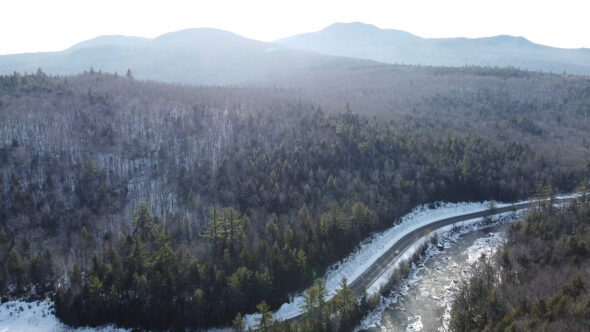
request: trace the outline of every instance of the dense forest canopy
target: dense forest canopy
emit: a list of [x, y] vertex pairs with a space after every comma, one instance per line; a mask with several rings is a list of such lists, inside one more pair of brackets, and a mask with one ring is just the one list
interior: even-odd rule
[[587, 193], [588, 186], [583, 186], [580, 191], [582, 195], [569, 206], [561, 210], [547, 203], [541, 203], [531, 209], [524, 220], [513, 225], [508, 232], [507, 242], [504, 248], [492, 257], [483, 257], [472, 269], [472, 276], [462, 284], [453, 302], [450, 327], [452, 331], [588, 331], [590, 327], [590, 275], [588, 271], [590, 255], [590, 204]]
[[529, 198], [536, 185], [549, 183], [568, 192], [587, 174], [590, 158], [587, 130], [590, 112], [590, 82], [587, 78], [478, 67], [457, 69], [395, 66], [313, 76], [307, 74], [259, 87], [192, 87], [134, 80], [132, 73], [126, 76], [90, 71], [75, 76], [49, 77], [40, 70], [33, 75], [0, 76], [0, 243], [2, 247], [0, 287], [3, 297], [55, 295], [58, 316], [74, 325], [110, 322], [140, 327], [203, 326], [228, 323], [239, 313], [252, 313], [263, 300], [273, 309], [295, 291], [303, 289], [371, 232], [391, 226], [399, 217], [418, 204], [444, 200], [451, 201], [492, 199], [506, 201]]

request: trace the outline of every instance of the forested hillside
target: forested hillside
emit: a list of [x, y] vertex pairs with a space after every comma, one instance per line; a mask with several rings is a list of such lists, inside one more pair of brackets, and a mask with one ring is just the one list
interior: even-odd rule
[[510, 229], [505, 247], [493, 257], [482, 258], [473, 269], [474, 274], [457, 292], [451, 314], [451, 331], [588, 331], [590, 327], [590, 276], [588, 272], [590, 259], [590, 204], [587, 194], [587, 186], [583, 186], [580, 191], [582, 195], [571, 206], [559, 211], [549, 202], [540, 203], [529, 212], [525, 220], [514, 225]]
[[[36, 74], [0, 76], [0, 240], [2, 248], [0, 283], [3, 297], [55, 295], [58, 316], [74, 325], [110, 322], [141, 327], [204, 326], [228, 323], [239, 313], [253, 312], [262, 300], [276, 307], [292, 292], [306, 287], [329, 266], [348, 253], [369, 233], [389, 226], [414, 206], [426, 202], [492, 199], [510, 201], [529, 197], [536, 185], [551, 183], [562, 191], [570, 190], [587, 174], [589, 157], [587, 131], [590, 100], [590, 84], [587, 78], [539, 74], [502, 69], [480, 68], [449, 69], [405, 67], [361, 69], [343, 79], [337, 75], [314, 77], [304, 75], [264, 88], [191, 87], [134, 80], [133, 75], [121, 76], [90, 71], [76, 76], [49, 77], [39, 70]], [[307, 89], [300, 85], [305, 76], [310, 80]], [[548, 149], [566, 146], [557, 153], [547, 153]]]
[[511, 68], [468, 67], [458, 68], [436, 67], [394, 66], [382, 65], [346, 70], [324, 68], [313, 73], [294, 75], [287, 80], [280, 79], [259, 84], [278, 90], [285, 89], [293, 91], [301, 100], [318, 105], [329, 113], [340, 112], [349, 104], [353, 112], [392, 122], [396, 128], [417, 125], [423, 127], [423, 135], [439, 135], [449, 130], [461, 133], [475, 132], [491, 140], [511, 141], [516, 140], [531, 146], [540, 152], [562, 160], [567, 167], [571, 167], [574, 158], [577, 162], [588, 161], [590, 141], [587, 129], [590, 124], [590, 78], [582, 76], [560, 75], [522, 71]]

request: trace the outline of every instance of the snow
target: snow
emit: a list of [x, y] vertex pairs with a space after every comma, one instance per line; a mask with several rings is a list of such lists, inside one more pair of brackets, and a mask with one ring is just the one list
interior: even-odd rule
[[[399, 287], [396, 291], [391, 293], [388, 297], [380, 297], [377, 308], [368, 313], [354, 331], [359, 331], [368, 329], [373, 327], [377, 327], [381, 321], [382, 313], [390, 306], [397, 303], [400, 296], [406, 296], [409, 290], [422, 280], [422, 277], [417, 275], [424, 269], [424, 263], [431, 257], [440, 252], [437, 248], [430, 246], [424, 258], [423, 256], [417, 267], [413, 269], [408, 277]], [[422, 324], [420, 316], [410, 316], [407, 320], [415, 319], [415, 317], [420, 317], [419, 325]], [[414, 328], [419, 326], [413, 326]]]
[[111, 325], [94, 328], [87, 327], [77, 328], [72, 328], [60, 322], [54, 315], [54, 307], [52, 302], [48, 300], [35, 302], [27, 302], [15, 300], [0, 304], [0, 332], [122, 332], [131, 331], [125, 329], [117, 328]]
[[246, 315], [244, 316], [244, 320], [246, 329], [250, 328], [248, 327], [254, 328], [257, 322], [256, 323], [256, 318], [260, 318], [262, 314], [258, 313], [254, 313], [256, 314], [252, 314]]
[[[379, 325], [382, 314], [386, 309], [397, 302], [400, 295], [407, 296], [407, 291], [423, 278], [417, 274], [426, 267], [423, 266], [429, 259], [441, 252], [434, 246], [430, 246], [425, 255], [418, 264], [412, 271], [407, 279], [400, 285], [399, 289], [388, 297], [380, 297], [380, 302], [376, 309], [368, 313], [361, 322], [355, 329], [355, 331], [365, 330]], [[521, 216], [521, 212], [506, 212], [492, 217], [492, 222], [488, 224], [481, 223], [482, 218], [473, 219], [440, 228], [435, 232], [446, 249], [452, 247], [459, 237], [465, 234], [484, 228], [516, 220]], [[482, 253], [490, 254], [498, 248], [503, 242], [505, 238], [504, 233], [499, 232], [485, 238], [476, 240], [466, 251], [469, 263], [478, 259]], [[379, 291], [381, 284], [385, 282], [398, 264], [410, 258], [413, 254], [427, 239], [423, 237], [419, 242], [403, 252], [404, 258], [397, 257], [384, 274], [369, 287], [367, 293], [374, 294]], [[443, 301], [446, 310], [443, 316], [443, 323], [446, 319], [447, 327], [450, 316], [450, 301]], [[450, 289], [455, 287], [453, 284], [446, 286]], [[453, 231], [457, 226], [461, 228], [457, 231]]]
[[476, 263], [483, 254], [489, 257], [493, 255], [497, 250], [500, 247], [504, 244], [505, 238], [505, 233], [495, 232], [497, 233], [491, 233], [488, 237], [484, 238], [477, 239], [473, 244], [467, 251], [468, 256], [467, 261], [470, 265]]
[[[459, 234], [475, 231], [483, 226], [478, 224], [483, 219], [480, 217], [452, 224], [438, 229], [431, 233], [430, 236], [422, 238], [404, 251], [391, 262], [386, 270], [375, 280], [367, 287], [367, 294], [372, 295], [378, 293], [382, 285], [386, 283], [393, 272], [400, 264], [401, 262], [408, 261], [412, 257], [415, 252], [435, 234], [445, 237], [449, 237], [449, 232], [454, 228], [460, 227], [462, 230]], [[507, 212], [493, 216], [493, 221], [508, 217], [514, 213], [512, 212]]]
[[[556, 195], [555, 198], [560, 199], [571, 198], [575, 198], [580, 197], [580, 194], [578, 193], [569, 193], [571, 194]], [[590, 194], [590, 190], [589, 192], [586, 194]]]
[[[373, 235], [363, 241], [355, 251], [338, 263], [330, 267], [324, 278], [328, 292], [328, 299], [333, 296], [342, 277], [346, 277], [350, 283], [356, 279], [373, 263], [401, 238], [416, 229], [441, 219], [469, 213], [487, 210], [490, 206], [490, 202], [475, 202], [471, 203], [435, 203], [436, 208], [431, 208], [427, 205], [418, 206], [402, 218], [398, 224], [382, 232]], [[53, 315], [53, 305], [49, 300], [37, 302], [10, 301], [0, 305], [0, 332], [52, 332], [62, 331], [89, 332], [130, 331], [112, 326], [107, 326], [95, 328], [72, 328], [63, 324]], [[283, 304], [275, 314], [274, 318], [280, 321], [292, 318], [302, 313], [303, 298], [301, 294], [297, 294], [287, 303]], [[378, 286], [400, 262], [409, 258], [426, 239], [423, 239], [398, 255], [387, 271], [375, 282], [369, 287], [371, 292], [376, 292]], [[254, 327], [257, 313], [244, 316], [247, 327]], [[438, 233], [449, 229], [453, 226], [449, 226], [437, 231]], [[497, 208], [510, 204], [496, 203]], [[464, 224], [473, 223], [476, 219], [461, 223]], [[210, 329], [210, 331], [225, 331], [225, 329]], [[573, 197], [576, 195], [558, 196], [559, 197]], [[422, 321], [414, 327], [419, 327]]]
[[409, 324], [408, 325], [406, 329], [407, 332], [416, 331], [422, 331], [423, 327], [423, 322], [422, 324], [421, 316], [417, 316], [413, 317], [408, 317], [409, 322], [410, 321], [413, 320], [415, 321]]
[[[495, 254], [499, 248], [503, 246], [506, 236], [506, 232], [497, 232], [493, 233], [490, 233], [488, 237], [475, 240], [473, 244], [464, 251], [467, 255], [467, 264], [471, 265], [477, 262], [481, 255], [485, 254], [489, 256]], [[445, 310], [442, 316], [442, 326], [437, 330], [441, 332], [447, 331], [450, 322], [452, 305], [451, 299], [449, 296], [443, 303]], [[455, 290], [457, 285], [451, 284], [447, 286], [450, 290]], [[461, 277], [465, 279], [469, 275], [465, 275]]]
[[[356, 279], [381, 256], [398, 241], [404, 236], [416, 229], [441, 219], [489, 209], [490, 202], [481, 202], [479, 203], [439, 203], [437, 208], [433, 209], [429, 209], [427, 205], [423, 205], [416, 208], [402, 218], [400, 223], [383, 232], [377, 234], [362, 242], [359, 248], [341, 262], [329, 269], [325, 277], [326, 283], [326, 287], [330, 292], [334, 292], [338, 287], [340, 281], [344, 276], [351, 282]], [[405, 255], [399, 254], [397, 260], [398, 261]], [[418, 248], [419, 244], [412, 247]]]
[[[490, 202], [438, 203], [434, 204], [436, 208], [431, 208], [427, 205], [418, 206], [409, 213], [401, 218], [401, 222], [382, 232], [375, 234], [362, 242], [355, 251], [338, 263], [329, 268], [324, 278], [329, 295], [328, 298], [332, 298], [342, 277], [346, 277], [350, 283], [360, 276], [363, 272], [402, 237], [416, 229], [441, 219], [469, 213], [487, 210], [490, 206]], [[302, 313], [303, 298], [300, 293], [292, 298], [290, 302], [283, 304], [275, 314], [274, 319], [281, 321], [292, 318]], [[395, 261], [400, 262], [402, 258], [406, 258], [411, 254], [409, 249], [397, 256]], [[253, 315], [245, 315], [248, 326], [255, 321]], [[503, 203], [497, 203], [497, 207], [507, 206]]]
[[366, 291], [368, 295], [372, 295], [378, 293], [383, 285], [387, 283], [391, 275], [394, 271], [401, 263], [405, 261], [409, 261], [414, 253], [420, 249], [420, 248], [428, 239], [424, 237], [402, 252], [391, 261], [388, 266], [382, 274], [370, 284], [367, 287]]

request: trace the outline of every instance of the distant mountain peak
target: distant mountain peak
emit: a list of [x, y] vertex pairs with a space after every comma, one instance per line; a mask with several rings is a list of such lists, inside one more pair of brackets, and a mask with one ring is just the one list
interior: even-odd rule
[[502, 35], [496, 35], [498, 36], [489, 37], [500, 41], [511, 42], [515, 43], [528, 44], [534, 44], [526, 38], [522, 36]]
[[330, 55], [359, 58], [393, 64], [401, 63], [418, 65], [451, 66], [477, 65], [484, 66], [510, 66], [530, 70], [538, 70], [552, 72], [564, 72], [590, 75], [590, 54], [585, 49], [565, 49], [536, 44], [521, 36], [502, 35], [480, 38], [423, 38], [401, 30], [389, 29], [381, 29], [373, 25], [359, 22], [335, 23], [317, 32], [296, 35], [275, 41], [289, 47]]
[[377, 30], [381, 30], [376, 26], [374, 25], [361, 22], [337, 22], [323, 29], [324, 30], [345, 29], [358, 29]]
[[39, 67], [51, 75], [75, 74], [93, 68], [97, 71], [125, 73], [128, 69], [132, 70], [135, 78], [197, 84], [243, 84], [281, 78], [324, 69], [342, 68], [342, 70], [361, 64], [372, 64], [371, 60], [345, 59], [298, 50], [271, 43], [246, 38], [231, 32], [212, 28], [192, 28], [164, 34], [155, 38], [145, 38], [120, 36], [101, 36], [75, 45], [71, 48], [64, 51], [45, 54], [28, 54], [0, 56], [0, 75], [15, 72], [35, 72]]
[[75, 44], [67, 50], [74, 51], [87, 48], [114, 46], [121, 47], [129, 47], [146, 46], [152, 43], [159, 43], [180, 44], [192, 42], [218, 42], [223, 40], [231, 42], [238, 40], [246, 40], [248, 39], [229, 31], [211, 28], [190, 28], [163, 34], [154, 38], [148, 38], [119, 35], [103, 35]]
[[232, 32], [224, 30], [212, 28], [205, 28], [189, 28], [177, 31], [166, 33], [154, 38], [155, 40], [159, 40], [173, 38], [200, 37], [205, 35], [228, 36], [241, 38], [245, 38]]
[[423, 38], [401, 30], [381, 29], [374, 25], [361, 22], [338, 22], [319, 31], [292, 36], [270, 43], [246, 38], [232, 32], [210, 28], [192, 28], [164, 34], [154, 38], [131, 37], [120, 35], [105, 35], [81, 42], [61, 52], [6, 55], [0, 56], [0, 74], [18, 72], [34, 72], [40, 67], [49, 74], [71, 74], [81, 72], [91, 67], [97, 70], [122, 73], [131, 68], [137, 78], [203, 84], [230, 84], [256, 81], [324, 68], [345, 68], [349, 65], [375, 61], [388, 64], [403, 64], [445, 66], [477, 65], [482, 66], [511, 66], [523, 69], [590, 75], [590, 49], [561, 49], [536, 44], [524, 38], [505, 35], [482, 38]]
[[92, 47], [113, 46], [136, 46], [140, 44], [148, 42], [151, 39], [140, 37], [120, 35], [103, 35], [84, 41], [80, 42], [70, 47], [69, 50], [76, 50], [84, 48]]

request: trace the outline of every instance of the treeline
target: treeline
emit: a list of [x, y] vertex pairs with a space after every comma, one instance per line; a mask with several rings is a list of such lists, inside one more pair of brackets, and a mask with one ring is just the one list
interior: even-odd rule
[[[53, 294], [56, 277], [53, 258], [50, 250], [38, 251], [33, 254], [30, 244], [26, 238], [22, 238], [22, 242], [18, 247], [9, 237], [3, 227], [0, 227], [0, 286], [2, 299], [9, 297], [23, 297], [27, 299], [39, 299]], [[22, 253], [16, 248], [23, 247]]]
[[[471, 278], [459, 288], [454, 299], [451, 313], [450, 330], [456, 331], [588, 331], [590, 327], [590, 277], [587, 270], [590, 265], [590, 201], [587, 195], [587, 187], [583, 186], [579, 192], [583, 194], [565, 209], [557, 209], [550, 201], [540, 202], [529, 211], [524, 221], [516, 223], [509, 229], [506, 246], [494, 256], [481, 258], [473, 269]], [[544, 191], [551, 197], [552, 189]]]
[[[425, 257], [429, 246], [434, 245], [439, 241], [435, 234], [430, 240], [430, 243], [425, 243], [413, 254], [411, 258], [400, 263], [398, 267], [394, 269], [386, 283], [380, 287], [379, 292], [369, 296], [365, 294], [359, 298], [353, 293], [346, 278], [342, 279], [332, 299], [326, 301], [327, 293], [323, 279], [316, 279], [313, 284], [303, 294], [302, 316], [287, 321], [275, 321], [265, 302], [258, 306], [260, 317], [255, 318], [257, 323], [254, 328], [259, 330], [277, 332], [300, 332], [304, 331], [335, 332], [354, 331], [368, 313], [378, 308], [381, 302], [381, 297], [387, 297], [407, 279], [412, 271]], [[238, 314], [233, 322], [233, 328], [237, 331], [243, 331], [245, 326], [242, 315]]]
[[[197, 327], [227, 323], [228, 317], [257, 308], [262, 302], [279, 303], [274, 298], [281, 298], [285, 292], [300, 289], [316, 276], [321, 266], [316, 259], [308, 258], [308, 254], [321, 258], [332, 250], [323, 243], [321, 248], [295, 234], [279, 247], [276, 241], [271, 248], [262, 243], [251, 244], [246, 234], [252, 232], [251, 223], [232, 208], [225, 208], [219, 211], [214, 207], [211, 212], [211, 228], [201, 235], [211, 244], [211, 257], [201, 260], [186, 249], [175, 249], [171, 234], [166, 231], [160, 220], [151, 215], [148, 204], [144, 203], [135, 213], [132, 232], [105, 242], [106, 251], [92, 256], [90, 269], [84, 272], [75, 264], [65, 286], [57, 287], [56, 304], [56, 315], [71, 325], [96, 325], [111, 321], [119, 325], [148, 328]], [[353, 224], [367, 222], [370, 214], [361, 202], [352, 207], [351, 216], [324, 215], [320, 223], [312, 223], [308, 212], [303, 208], [299, 213], [299, 222], [310, 238], [317, 236], [336, 238], [335, 231], [344, 239], [359, 231]], [[343, 294], [335, 297], [335, 304], [342, 312], [341, 323], [352, 329], [351, 322], [358, 320], [357, 301], [344, 280], [342, 286]], [[309, 291], [307, 312], [319, 314], [310, 307], [318, 307], [321, 313], [327, 293], [318, 278]], [[269, 220], [267, 235], [279, 230], [273, 220]], [[325, 314], [320, 314], [321, 319], [315, 316], [313, 324], [323, 324]], [[334, 209], [333, 214], [343, 213]], [[328, 332], [332, 327], [325, 327]]]
[[[364, 297], [359, 301], [348, 284], [346, 278], [342, 279], [333, 297], [327, 301], [328, 294], [323, 279], [317, 278], [314, 282], [303, 294], [304, 301], [301, 309], [304, 313], [296, 319], [281, 322], [274, 320], [273, 313], [266, 302], [261, 302], [257, 307], [260, 316], [255, 318], [256, 324], [250, 327], [262, 332], [297, 332], [306, 331], [329, 332], [336, 332], [353, 331], [363, 317], [369, 311], [369, 305]], [[245, 331], [245, 321], [239, 313], [232, 322], [232, 328], [237, 332]]]
[[0, 267], [5, 271], [2, 296], [32, 295], [34, 257], [51, 257], [50, 288], [57, 290], [58, 315], [74, 325], [116, 322], [126, 326], [158, 327], [173, 326], [207, 326], [227, 323], [239, 313], [252, 313], [263, 300], [273, 309], [288, 299], [288, 294], [309, 286], [326, 268], [348, 254], [368, 233], [388, 227], [415, 205], [441, 200], [451, 201], [492, 199], [506, 201], [529, 197], [536, 183], [551, 183], [567, 191], [583, 176], [585, 164], [578, 162], [565, 166], [516, 138], [493, 141], [474, 131], [433, 130], [434, 120], [414, 119], [401, 124], [354, 113], [350, 106], [331, 113], [296, 99], [293, 91], [201, 87], [197, 88], [140, 82], [130, 78], [92, 72], [74, 77], [48, 77], [42, 74], [0, 76], [0, 118], [6, 130], [0, 131], [0, 224], [5, 234], [5, 255], [0, 257]]

